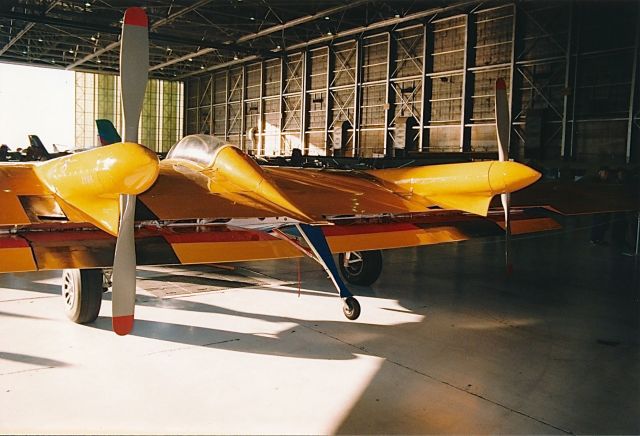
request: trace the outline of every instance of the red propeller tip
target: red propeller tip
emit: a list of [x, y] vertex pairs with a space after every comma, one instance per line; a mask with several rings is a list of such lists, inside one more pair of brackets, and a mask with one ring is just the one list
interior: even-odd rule
[[132, 331], [134, 323], [134, 315], [126, 315], [124, 316], [112, 317], [112, 327], [114, 332], [118, 335], [123, 336], [128, 334]]
[[500, 89], [502, 90], [506, 89], [506, 85], [505, 81], [501, 78], [498, 78], [496, 82], [496, 89]]
[[125, 11], [124, 20], [124, 25], [132, 25], [144, 27], [148, 27], [148, 20], [147, 16], [145, 12], [142, 8], [138, 7], [130, 7]]

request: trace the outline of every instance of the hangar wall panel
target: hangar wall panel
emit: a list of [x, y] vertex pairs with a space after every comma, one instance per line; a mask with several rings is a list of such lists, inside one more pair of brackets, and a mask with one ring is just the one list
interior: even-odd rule
[[[511, 154], [520, 159], [621, 163], [632, 161], [639, 148], [638, 60], [640, 25], [640, 2], [535, 1], [489, 7], [479, 2], [453, 16], [429, 16], [369, 32], [365, 31], [357, 37], [335, 35], [335, 42], [286, 54], [283, 58], [248, 63], [228, 70], [217, 70], [186, 80], [187, 95], [185, 133], [212, 132], [248, 149], [248, 132], [255, 136], [253, 150], [261, 155], [288, 155], [295, 146], [310, 154], [371, 157], [404, 155], [407, 150], [424, 152], [453, 151], [496, 151], [493, 85], [498, 77], [505, 78], [512, 111]], [[211, 83], [211, 92], [204, 83]]]

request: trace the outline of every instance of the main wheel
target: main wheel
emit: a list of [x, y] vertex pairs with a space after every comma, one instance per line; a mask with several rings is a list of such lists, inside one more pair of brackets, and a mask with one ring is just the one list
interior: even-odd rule
[[343, 277], [348, 283], [357, 285], [366, 286], [373, 284], [380, 276], [382, 269], [382, 255], [380, 250], [374, 250], [372, 251], [358, 251], [343, 253], [339, 253], [339, 265], [340, 271]]
[[103, 275], [101, 269], [65, 269], [63, 273], [62, 294], [64, 298], [65, 306], [65, 311], [68, 318], [77, 323], [83, 324], [94, 321], [97, 317], [100, 311], [103, 289]]
[[361, 312], [361, 308], [359, 302], [353, 297], [347, 297], [344, 301], [343, 308], [343, 312], [346, 317], [350, 320], [355, 320], [359, 317]]

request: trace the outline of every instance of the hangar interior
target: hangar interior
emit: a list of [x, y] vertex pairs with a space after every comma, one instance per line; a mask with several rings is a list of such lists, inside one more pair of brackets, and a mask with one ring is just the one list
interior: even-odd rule
[[[614, 216], [624, 224], [625, 237], [636, 256], [622, 256], [620, 246], [589, 244], [593, 217], [558, 217], [562, 230], [513, 237], [514, 274], [504, 275], [503, 235], [457, 243], [385, 251], [382, 278], [371, 286], [353, 286], [363, 302], [363, 318], [352, 323], [343, 318], [327, 276], [314, 261], [273, 261], [190, 267], [138, 267], [137, 328], [125, 339], [110, 333], [111, 294], [105, 294], [99, 318], [87, 327], [68, 322], [61, 310], [59, 272], [0, 274], [0, 433], [392, 433], [640, 433], [640, 275], [637, 249], [640, 215], [628, 213]], [[0, 62], [75, 70], [76, 146], [99, 145], [94, 119], [106, 117], [122, 128], [119, 58], [121, 18], [127, 6], [143, 6], [149, 17], [149, 78], [139, 131], [140, 142], [163, 155], [185, 134], [212, 134], [272, 163], [299, 148], [310, 162], [340, 162], [340, 167], [387, 166], [493, 159], [498, 155], [494, 89], [496, 79], [505, 78], [510, 109], [510, 158], [537, 167], [546, 177], [571, 179], [593, 173], [601, 165], [637, 172], [640, 141], [640, 3], [636, 1], [321, 0], [310, 2], [283, 0], [148, 0], [5, 0], [0, 5]]]
[[[204, 0], [188, 3], [155, 1], [145, 3], [151, 22], [150, 84], [142, 129], [152, 132], [142, 137], [165, 153], [182, 134], [211, 133], [259, 155], [289, 155], [293, 147], [312, 155], [368, 157], [427, 156], [434, 152], [496, 152], [492, 84], [498, 76], [507, 80], [512, 119], [511, 152], [516, 159], [546, 162], [558, 168], [561, 162], [620, 165], [631, 163], [637, 157], [639, 120], [637, 83], [639, 7], [636, 1], [528, 1], [510, 2], [454, 1], [320, 1], [293, 5], [287, 1], [236, 1], [218, 2]], [[123, 5], [116, 1], [11, 1], [4, 2], [0, 11], [0, 55], [3, 61], [77, 71], [77, 141], [85, 144], [94, 142], [93, 118], [107, 115], [120, 124], [118, 81], [108, 76], [118, 72], [118, 24]]]

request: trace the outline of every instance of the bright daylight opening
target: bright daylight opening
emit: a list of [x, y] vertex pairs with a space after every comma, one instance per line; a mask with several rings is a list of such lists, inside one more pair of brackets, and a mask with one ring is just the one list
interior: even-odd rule
[[74, 72], [37, 67], [19, 66], [0, 63], [0, 144], [7, 144], [11, 150], [29, 147], [28, 135], [37, 134], [50, 151], [54, 143], [58, 149], [74, 148]]

